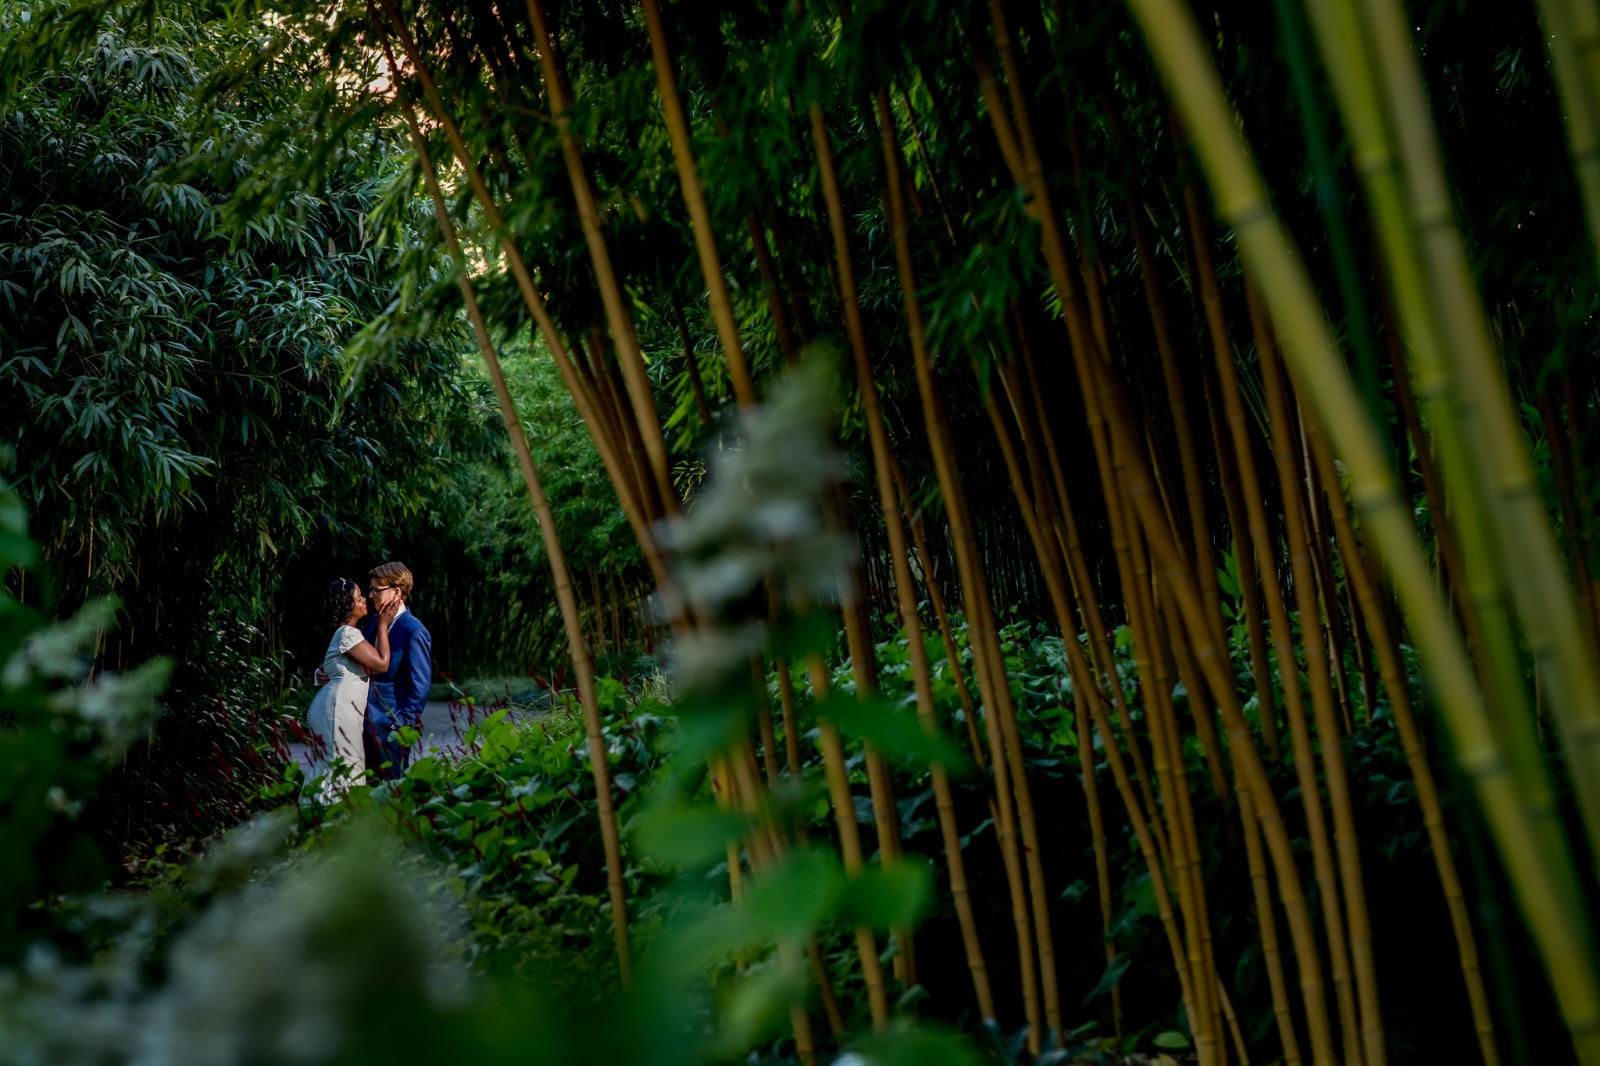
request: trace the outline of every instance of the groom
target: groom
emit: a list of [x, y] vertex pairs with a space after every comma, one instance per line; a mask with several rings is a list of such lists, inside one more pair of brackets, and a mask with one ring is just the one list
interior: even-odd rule
[[389, 628], [390, 666], [387, 672], [371, 677], [364, 740], [367, 766], [375, 769], [382, 780], [395, 780], [404, 777], [409, 751], [397, 734], [405, 726], [418, 731], [432, 682], [431, 633], [405, 606], [413, 587], [413, 575], [402, 562], [384, 562], [369, 571], [367, 596], [371, 609], [360, 628], [369, 641], [374, 637], [377, 618], [386, 604], [399, 599], [400, 607]]

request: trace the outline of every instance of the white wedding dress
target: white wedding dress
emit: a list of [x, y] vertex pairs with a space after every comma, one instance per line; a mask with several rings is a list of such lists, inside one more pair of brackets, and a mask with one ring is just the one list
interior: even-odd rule
[[[329, 679], [317, 692], [309, 711], [309, 725], [316, 739], [311, 756], [308, 778], [322, 777], [324, 796], [343, 790], [347, 784], [364, 782], [366, 768], [362, 735], [365, 722], [369, 683], [365, 669], [348, 656], [348, 652], [365, 639], [355, 626], [341, 625], [334, 634], [321, 667]], [[335, 761], [342, 764], [342, 774], [333, 774]]]

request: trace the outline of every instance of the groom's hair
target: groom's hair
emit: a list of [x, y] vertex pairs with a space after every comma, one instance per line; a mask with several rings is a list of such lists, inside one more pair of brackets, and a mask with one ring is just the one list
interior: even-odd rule
[[406, 565], [397, 561], [390, 561], [375, 566], [369, 572], [369, 583], [378, 582], [400, 589], [402, 593], [402, 599], [408, 599], [413, 589], [413, 575]]

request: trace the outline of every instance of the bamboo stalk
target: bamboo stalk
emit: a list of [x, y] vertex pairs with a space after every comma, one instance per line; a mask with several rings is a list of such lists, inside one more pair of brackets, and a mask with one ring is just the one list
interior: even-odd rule
[[643, 440], [623, 398], [627, 389], [617, 381], [615, 362], [607, 359], [604, 343], [604, 331], [597, 325], [590, 329], [583, 341], [571, 347], [578, 356], [578, 365], [583, 366], [587, 354], [587, 377], [591, 381], [602, 423], [612, 427], [615, 440], [619, 441], [620, 457], [626, 461], [629, 481], [643, 514], [654, 520], [666, 513], [656, 484], [649, 472], [649, 463]]
[[[985, 405], [995, 426], [1015, 498], [1044, 573], [1066, 653], [1076, 699], [1075, 717], [1080, 717], [1087, 706], [1101, 728], [1103, 741], [1140, 844], [1158, 899], [1158, 909], [1180, 981], [1187, 1012], [1193, 1015], [1196, 1003], [1194, 962], [1172, 913], [1160, 859], [1146, 825], [1146, 818], [1133, 792], [1097, 691], [1091, 680], [1088, 664], [1076, 646], [1076, 626], [1072, 623], [1073, 609], [1060, 568], [1060, 561], [1042, 532], [1016, 453], [991, 393]], [[1158, 772], [1166, 766], [1164, 749], [1157, 752]], [[1187, 927], [1194, 929], [1192, 908], [1185, 908]], [[1092, 760], [1092, 749], [1080, 746], [1084, 758]], [[1180, 900], [1187, 890], [1184, 881], [1179, 882]]]
[[1429, 675], [1463, 770], [1475, 787], [1546, 966], [1583, 1062], [1600, 1061], [1600, 990], [1587, 949], [1571, 932], [1585, 927], [1569, 860], [1562, 850], [1549, 851], [1515, 796], [1513, 783], [1487, 715], [1473, 687], [1471, 667], [1428, 572], [1378, 442], [1334, 348], [1305, 270], [1267, 202], [1265, 192], [1189, 12], [1173, 0], [1129, 0], [1160, 70], [1189, 125], [1220, 210], [1234, 228], [1242, 254], [1285, 341], [1285, 355], [1300, 394], [1314, 402], [1323, 427], [1348, 469], [1354, 498], [1411, 620], [1410, 629]]
[[611, 631], [614, 636], [619, 654], [624, 652], [624, 640], [621, 622], [621, 612], [619, 582], [616, 569], [611, 569], [609, 587], [610, 595]]
[[[1080, 646], [1074, 615], [1082, 616], [1081, 605], [1073, 603], [1068, 579], [1063, 572], [1059, 541], [1051, 534], [1060, 524], [1060, 506], [1053, 487], [1037, 457], [1042, 453], [1037, 430], [1032, 423], [1032, 406], [1019, 395], [1015, 364], [998, 368], [1017, 424], [1023, 454], [1030, 456], [1031, 489], [1024, 481], [1016, 450], [992, 390], [986, 404], [1007, 466], [1016, 500], [1033, 548], [1043, 567], [1048, 591], [1057, 616], [1065, 654], [1078, 700], [1100, 700], [1093, 672]], [[1108, 964], [1115, 958], [1115, 949], [1111, 936], [1109, 859], [1097, 784], [1093, 770], [1093, 748], [1080, 747], [1081, 768], [1090, 818], [1103, 930]], [[1089, 731], [1081, 705], [1073, 712], [1080, 741], [1086, 745]], [[1113, 1017], [1119, 1030], [1121, 1021], [1120, 996], [1113, 995]]]
[[1165, 606], [1159, 583], [1145, 561], [1147, 548], [1137, 548], [1147, 580], [1141, 587], [1144, 639], [1151, 643], [1157, 668], [1157, 689], [1162, 697], [1147, 709], [1152, 725], [1160, 724], [1153, 746], [1157, 752], [1158, 774], [1162, 762], [1167, 767], [1163, 792], [1179, 876], [1180, 904], [1187, 910], [1186, 935], [1190, 969], [1196, 986], [1197, 1008], [1203, 1012], [1196, 1039], [1199, 1058], [1218, 1061], [1227, 1054], [1222, 1032], [1220, 975], [1216, 972], [1209, 911], [1204, 888], [1203, 856], [1195, 820], [1175, 701], [1170, 695], [1182, 673], [1172, 675], [1181, 660], [1188, 666], [1186, 655], [1180, 657], [1178, 626]]
[[[1461, 382], [1460, 397], [1472, 469], [1486, 495], [1488, 525], [1504, 573], [1518, 575], [1508, 586], [1539, 674], [1553, 696], [1550, 701], [1593, 852], [1600, 853], [1600, 672], [1585, 645], [1570, 587], [1493, 343], [1462, 240], [1454, 222], [1454, 210], [1404, 13], [1389, 0], [1364, 0], [1365, 23], [1377, 62], [1367, 68], [1381, 80], [1413, 215], [1412, 221], [1446, 343], [1439, 351], [1451, 373]], [[1600, 1009], [1593, 1020], [1595, 1045], [1600, 1048]]]
[[1600, 54], [1595, 47], [1600, 40], [1600, 16], [1591, 0], [1538, 0], [1536, 5], [1555, 75], [1573, 167], [1588, 224], [1591, 246], [1600, 254], [1600, 114], [1596, 110], [1596, 94], [1600, 89]]
[[1482, 686], [1487, 691], [1493, 691], [1495, 681], [1489, 673], [1486, 643], [1471, 589], [1468, 584], [1462, 550], [1446, 505], [1442, 478], [1438, 472], [1411, 385], [1398, 336], [1392, 330], [1387, 336], [1402, 431], [1411, 444], [1433, 528], [1437, 562], [1454, 600], [1473, 660], [1478, 664]]
[[776, 738], [771, 705], [765, 682], [765, 663], [763, 657], [755, 656], [751, 660], [752, 682], [754, 687], [758, 734], [760, 738], [762, 763], [769, 788], [777, 788], [779, 776], [776, 749]]
[[[1593, 573], [1592, 564], [1594, 557], [1594, 533], [1587, 518], [1593, 509], [1593, 492], [1582, 492], [1579, 496], [1580, 505], [1574, 520], [1577, 538], [1572, 549], [1591, 566], [1589, 597], [1594, 616], [1591, 624], [1596, 642], [1600, 645], [1600, 574]], [[1574, 383], [1573, 369], [1569, 365], [1561, 376], [1562, 393], [1568, 415], [1566, 422], [1567, 443], [1575, 464], [1585, 460], [1584, 436], [1580, 429], [1583, 419], [1579, 412], [1587, 412], [1589, 397], [1581, 397]]]
[[1314, 421], [1307, 425], [1310, 449], [1322, 475], [1321, 481], [1330, 505], [1334, 529], [1345, 564], [1346, 577], [1367, 620], [1379, 671], [1413, 779], [1454, 933], [1473, 1020], [1485, 1066], [1496, 1066], [1498, 1059], [1491, 1011], [1480, 967], [1472, 922], [1456, 865], [1438, 791], [1411, 705], [1409, 688], [1398, 648], [1365, 560], [1361, 554], [1331, 459]]
[[[1267, 524], [1259, 476], [1255, 467], [1242, 398], [1242, 387], [1220, 305], [1220, 295], [1197, 192], [1186, 182], [1183, 193], [1185, 219], [1207, 319], [1224, 405], [1244, 486], [1252, 541], [1262, 578], [1290, 733], [1294, 767], [1306, 818], [1342, 1033], [1344, 1055], [1354, 1062], [1361, 1062], [1360, 1024], [1351, 973], [1339, 882], [1328, 834], [1290, 624], [1278, 581], [1276, 554]], [[1307, 642], [1307, 672], [1316, 668], [1309, 645], [1317, 623], [1315, 610], [1301, 616], [1302, 641]], [[1286, 502], [1296, 490], [1293, 471], [1279, 464], [1280, 479]], [[1292, 580], [1298, 594], [1308, 584], [1298, 575]], [[1304, 547], [1290, 537], [1291, 558]], [[1314, 702], [1322, 691], [1313, 686]]]
[[[1002, 5], [994, 0], [988, 6], [998, 48], [1006, 64], [1017, 125], [1014, 129], [1008, 121], [985, 55], [980, 51], [976, 57], [981, 88], [1001, 152], [1019, 185], [1029, 193], [1030, 210], [1043, 230], [1047, 266], [1067, 319], [1069, 337], [1107, 497], [1115, 499], [1118, 481], [1109, 471], [1105, 432], [1108, 424], [1115, 433], [1124, 429], [1118, 422], [1104, 418], [1091, 398], [1097, 394], [1093, 364], [1100, 357], [1070, 276], [1072, 269], [1056, 221], [1021, 87], [1019, 65], [1010, 42]], [[1203, 1062], [1209, 1061], [1216, 1048], [1217, 1014], [1210, 975], [1197, 976], [1195, 991], [1196, 1038]], [[1198, 941], [1200, 916], [1195, 913], [1192, 870], [1188, 868], [1188, 853], [1174, 833], [1169, 840], [1182, 875], [1178, 879], [1180, 905], [1187, 911], [1190, 941]], [[1112, 453], [1142, 463], [1142, 452], [1131, 456], [1126, 442]], [[1161, 775], [1162, 742], [1158, 740], [1153, 748], [1157, 753], [1157, 774]], [[1141, 483], [1146, 492], [1154, 491], [1146, 474]], [[1215, 654], [1209, 638], [1203, 643], [1209, 653]], [[1164, 510], [1160, 521], [1168, 522]], [[1136, 648], [1146, 643], [1136, 639]]]
[[790, 777], [795, 780], [801, 780], [802, 774], [798, 745], [798, 730], [796, 719], [793, 686], [789, 664], [784, 660], [779, 659], [776, 665], [785, 735], [786, 768]]
[[641, 0], [649, 36], [652, 58], [684, 201], [689, 213], [697, 254], [707, 285], [712, 316], [723, 348], [736, 400], [741, 409], [753, 406], [757, 399], [735, 321], [727, 286], [692, 148], [689, 124], [680, 99], [665, 29], [657, 0]]
[[1566, 544], [1577, 585], [1580, 611], [1590, 643], [1599, 649], [1592, 598], [1592, 580], [1586, 554], [1582, 512], [1578, 505], [1574, 486], [1576, 475], [1566, 442], [1558, 405], [1550, 389], [1540, 392], [1539, 406], [1554, 470], [1554, 477], [1561, 505]]
[[1255, 814], [1249, 790], [1239, 783], [1236, 769], [1235, 793], [1239, 800], [1241, 820], [1243, 824], [1253, 901], [1260, 930], [1264, 963], [1268, 976], [1277, 1031], [1287, 1066], [1298, 1066], [1301, 1060], [1298, 1040], [1284, 976], [1276, 922]]
[[[656, 539], [628, 482], [614, 437], [608, 435], [548, 310], [516, 243], [505, 230], [503, 216], [457, 126], [443, 102], [427, 64], [422, 59], [414, 41], [390, 0], [377, 0], [433, 110], [490, 228], [497, 234], [499, 244], [525, 304], [551, 354], [608, 473], [630, 525], [659, 588], [668, 589], [672, 583]], [[370, 20], [386, 43], [384, 27], [369, 5]], [[390, 55], [391, 69], [401, 70]]]
[[[784, 728], [786, 767], [791, 782], [799, 782], [804, 779], [799, 750], [799, 732], [796, 713], [794, 684], [790, 664], [784, 658], [777, 658], [775, 663]], [[767, 587], [769, 624], [776, 626], [780, 612], [780, 603], [776, 589], [769, 583]]]
[[[1203, 594], [1217, 620], [1219, 642], [1222, 616], [1210, 525], [1197, 443], [1173, 344], [1161, 286], [1156, 275], [1151, 241], [1138, 205], [1130, 200], [1127, 213], [1140, 265], [1141, 282], [1144, 290], [1176, 436], [1197, 568]], [[1276, 731], [1274, 722], [1269, 747], [1276, 748]]]
[[[1017, 805], [1016, 817], [1022, 828], [1034, 919], [1038, 926], [1040, 969], [1044, 978], [1046, 1022], [1052, 1030], [1059, 1030], [1059, 1017], [1054, 982], [1054, 963], [1037, 837], [1009, 687], [995, 634], [987, 587], [977, 566], [963, 567], [962, 549], [971, 539], [960, 531], [965, 520], [952, 513], [952, 533], [957, 549], [958, 568], [964, 569], [963, 583], [969, 590], [973, 587], [972, 574], [979, 575], [975, 594], [968, 605], [975, 665], [978, 671], [980, 688], [987, 688], [986, 704], [996, 711], [985, 718], [995, 759], [1008, 758]], [[898, 179], [900, 157], [892, 138], [885, 153], [891, 173], [891, 229], [896, 239], [897, 257], [909, 318], [912, 323], [914, 350], [920, 337], [920, 315], [916, 307], [905, 237], [905, 220]], [[1005, 766], [997, 763], [997, 782], [1001, 800], [999, 812], [1003, 838], [1005, 834]], [[923, 393], [926, 417], [930, 395], [919, 368], [919, 391]], [[1029, 983], [1027, 955], [1022, 956], [1025, 999]], [[934, 395], [932, 407], [935, 419], [944, 420], [943, 411]], [[949, 432], [947, 421], [940, 431], [929, 430], [936, 442]], [[948, 499], [950, 490], [945, 468], [939, 471]], [[994, 718], [999, 717], [999, 734], [994, 729]], [[1019, 920], [1019, 939], [1026, 932]], [[1018, 899], [1013, 882], [1014, 907]], [[940, 456], [936, 446], [936, 468]], [[1007, 850], [1008, 863], [1014, 854]], [[887, 121], [881, 127], [887, 134]]]
[[[854, 271], [837, 179], [826, 131], [820, 123], [820, 109], [813, 107], [813, 130], [841, 282], [841, 300], [869, 439], [880, 506], [887, 534], [899, 607], [906, 630], [920, 723], [930, 735], [938, 734], [926, 648], [917, 609], [906, 541], [896, 502], [895, 468], [882, 415], [855, 288]], [[969, 893], [947, 769], [936, 763], [932, 768], [937, 813], [946, 854], [946, 865], [968, 965], [983, 1018], [995, 1019], [996, 1013]], [[887, 123], [881, 129], [888, 151], [892, 137]], [[888, 108], [881, 90], [877, 97], [880, 111]]]
[[[1315, 941], [1280, 812], [1250, 740], [1250, 735], [1210, 636], [1212, 629], [1194, 592], [1187, 584], [1181, 557], [1168, 539], [1165, 518], [1150, 510], [1152, 488], [1142, 466], [1142, 452], [1125, 443], [1116, 449], [1130, 464], [1132, 476], [1125, 490], [1141, 522], [1161, 524], [1147, 526], [1146, 532], [1171, 583], [1198, 649], [1198, 657], [1217, 695], [1232, 747], [1257, 798], [1258, 814], [1278, 876], [1281, 897], [1289, 917], [1312, 1034], [1312, 1043], [1321, 1063], [1331, 1061]], [[1014, 174], [1019, 184], [1031, 193], [1030, 206], [1044, 236], [1044, 250], [1053, 285], [1065, 311], [1075, 370], [1088, 408], [1090, 426], [1108, 498], [1117, 495], [1119, 482], [1109, 472], [1104, 435], [1123, 433], [1120, 421], [1101, 416], [1096, 398], [1104, 388], [1107, 401], [1115, 405], [1118, 397], [1107, 379], [1096, 380], [1096, 355], [1079, 306], [1064, 245], [1035, 156], [1025, 169]], [[980, 53], [980, 86], [984, 92], [990, 121], [1009, 160], [1021, 161], [1020, 151], [994, 96], [993, 78], [985, 72]]]
[[677, 291], [672, 288], [670, 295], [675, 324], [678, 330], [698, 414], [703, 428], [709, 428], [714, 420], [701, 372], [698, 358]]
[[1256, 696], [1260, 729], [1270, 757], [1275, 761], [1281, 757], [1266, 633], [1262, 620], [1262, 597], [1257, 585], [1254, 555], [1247, 531], [1247, 521], [1243, 516], [1245, 506], [1237, 479], [1238, 466], [1233, 456], [1229, 435], [1223, 428], [1212, 395], [1212, 380], [1205, 380], [1207, 414], [1212, 443], [1216, 453], [1226, 517], [1232, 539], [1233, 553], [1240, 592], [1240, 606], [1245, 618], [1249, 659]]
[[563, 158], [598, 285], [605, 314], [622, 369], [633, 414], [649, 459], [651, 474], [668, 514], [677, 512], [677, 494], [673, 487], [659, 418], [633, 322], [601, 228], [596, 198], [578, 140], [571, 126], [571, 106], [560, 67], [559, 55], [546, 17], [544, 0], [526, 0], [526, 11], [550, 104], [562, 145]]
[[[1523, 689], [1520, 661], [1501, 595], [1501, 576], [1492, 544], [1495, 523], [1476, 517], [1494, 505], [1479, 480], [1483, 455], [1470, 453], [1478, 435], [1465, 416], [1444, 349], [1463, 342], [1459, 329], [1449, 345], [1441, 317], [1459, 322], [1463, 312], [1448, 313], [1429, 303], [1428, 253], [1431, 242], [1434, 259], [1451, 259], [1450, 233], [1427, 242], [1424, 230], [1414, 230], [1395, 163], [1396, 155], [1380, 105], [1379, 84], [1352, 8], [1341, 8], [1340, 18], [1316, 23], [1325, 51], [1347, 63], [1345, 79], [1334, 81], [1350, 123], [1374, 212], [1391, 266], [1398, 306], [1416, 359], [1418, 390], [1428, 402], [1451, 490], [1464, 520], [1451, 524], [1459, 533], [1470, 605], [1463, 611], [1487, 652], [1478, 662], [1487, 677], [1493, 728], [1509, 756], [1509, 772], [1517, 781], [1515, 791], [1541, 850], [1557, 872], [1570, 861], [1533, 717]], [[1590, 1017], [1576, 1024], [1567, 1016], [1583, 1055], [1586, 1040], [1600, 1052], [1600, 1000], [1578, 1009]], [[1427, 166], [1413, 149], [1413, 185], [1433, 185]], [[1436, 205], [1428, 214], [1439, 223], [1432, 229], [1452, 229], [1448, 206]], [[1402, 43], [1389, 23], [1388, 59], [1409, 62], [1409, 56], [1395, 56]], [[1428, 130], [1416, 128], [1414, 112], [1407, 111], [1407, 124], [1395, 128], [1414, 137], [1429, 137]], [[1586, 959], [1589, 986], [1600, 985], [1592, 959]], [[1385, 91], [1419, 92], [1416, 85], [1390, 86]], [[1551, 965], [1571, 967], [1570, 963], [1551, 960]], [[1585, 979], [1567, 977], [1581, 988]]]
[[[1016, 422], [1023, 454], [1030, 456], [1031, 488], [1023, 483], [1021, 468], [1004, 419], [991, 390], [986, 405], [1000, 444], [1028, 536], [1045, 572], [1047, 588], [1056, 611], [1065, 654], [1078, 699], [1100, 700], [1094, 673], [1078, 643], [1078, 626], [1071, 620], [1074, 614], [1083, 617], [1082, 603], [1074, 603], [1070, 591], [1071, 581], [1062, 573], [1059, 539], [1051, 534], [1061, 526], [1060, 506], [1055, 487], [1037, 457], [1048, 450], [1055, 474], [1059, 472], [1059, 462], [1052, 445], [1038, 439], [1039, 432], [1033, 421], [1033, 407], [1022, 395], [1014, 363], [998, 368]], [[1086, 717], [1080, 707], [1073, 713], [1080, 746], [1080, 768], [1089, 812], [1104, 940], [1108, 966], [1117, 955], [1111, 931], [1109, 857]], [[1112, 988], [1113, 1019], [1118, 1032], [1121, 1028], [1121, 1000], [1117, 985]]]
[[914, 508], [900, 465], [891, 454], [898, 493], [907, 516], [919, 562], [945, 650], [952, 681], [961, 704], [970, 750], [980, 773], [987, 773], [987, 764], [976, 729], [977, 715], [965, 677], [959, 650], [955, 642], [947, 610], [938, 583], [923, 529], [923, 521], [921, 511]]
[[[1066, 559], [1071, 587], [1088, 632], [1091, 655], [1116, 708], [1146, 808], [1154, 814], [1158, 809], [1143, 754], [1095, 592], [1087, 568], [1058, 447], [1043, 404], [1045, 395], [1025, 331], [1019, 329], [1024, 367], [1051, 472], [1051, 479], [1055, 492], [1056, 538]], [[1127, 546], [1119, 539], [1123, 530], [1121, 506], [1107, 506], [1113, 533], [1113, 552], [1121, 567]], [[1164, 862], [1170, 863], [1170, 850], [1159, 822], [1151, 823], [1157, 848]]]
[[[1029, 1028], [1029, 1048], [1036, 1054], [1041, 1044], [1041, 1014], [1032, 925], [1017, 852], [1016, 827], [1010, 776], [1013, 771], [999, 723], [1009, 701], [1009, 685], [993, 632], [992, 612], [986, 597], [987, 586], [972, 537], [961, 479], [950, 451], [947, 423], [929, 361], [897, 172], [886, 184], [895, 257], [923, 417], [950, 527], [961, 584], [966, 593], [969, 640], [982, 703], [994, 777], [998, 836], [1006, 871], [1018, 948], [1020, 977]], [[1043, 905], [1042, 890], [1033, 895]]]
[[[859, 304], [840, 191], [828, 134], [819, 104], [810, 107], [811, 127], [840, 285], [840, 300], [866, 415], [871, 449], [886, 524], [893, 524], [889, 534], [891, 551], [904, 552], [903, 534], [899, 529], [893, 506], [894, 494], [888, 470], [887, 439], [878, 407]], [[892, 790], [886, 760], [869, 746], [866, 757], [882, 861], [888, 867], [900, 860]], [[878, 688], [872, 641], [854, 592], [847, 589], [843, 598], [845, 628], [858, 695], [865, 699], [876, 694]], [[897, 977], [907, 986], [914, 984], [913, 943], [909, 929], [897, 931], [902, 950], [894, 959]]]
[[[826, 781], [840, 840], [840, 848], [846, 875], [853, 878], [861, 875], [866, 868], [854, 803], [848, 780], [843, 742], [836, 725], [824, 718], [818, 721], [819, 745], [823, 758]], [[875, 934], [869, 929], [861, 925], [854, 931], [858, 957], [867, 991], [873, 1027], [880, 1031], [889, 1024], [889, 1008]], [[825, 703], [830, 689], [826, 665], [818, 654], [807, 657], [807, 667], [814, 699]]]
[[[1416, 391], [1427, 405], [1455, 512], [1471, 518], [1445, 523], [1446, 506], [1420, 438], [1417, 448], [1431, 507], [1441, 530], [1438, 542], [1443, 551], [1460, 550], [1451, 571], [1463, 601], [1462, 612], [1486, 690], [1495, 696], [1487, 705], [1500, 736], [1512, 755], [1524, 801], [1536, 819], [1548, 822], [1552, 802], [1545, 779], [1533, 715], [1527, 702], [1520, 660], [1505, 600], [1505, 576], [1494, 556], [1492, 523], [1476, 519], [1489, 504], [1470, 453], [1471, 426], [1463, 416], [1459, 390], [1442, 351], [1448, 340], [1430, 296], [1423, 251], [1401, 183], [1394, 145], [1379, 99], [1380, 84], [1371, 70], [1362, 28], [1351, 5], [1313, 12], [1313, 24], [1326, 57], [1337, 57], [1340, 74], [1333, 82], [1348, 122], [1388, 265], [1398, 310], [1416, 367]], [[1411, 393], [1397, 357], [1396, 387], [1403, 404], [1411, 404]], [[1421, 423], [1409, 410], [1407, 415], [1414, 425]]]
[[1353, 706], [1345, 664], [1345, 649], [1350, 643], [1334, 574], [1330, 520], [1326, 512], [1326, 501], [1318, 490], [1316, 474], [1311, 465], [1304, 418], [1292, 391], [1285, 386], [1283, 392], [1287, 420], [1296, 432], [1289, 434], [1289, 445], [1299, 488], [1304, 490], [1301, 499], [1307, 526], [1307, 555], [1316, 583], [1315, 600], [1321, 604], [1320, 625], [1323, 634], [1327, 665], [1337, 698], [1345, 733], [1353, 735], [1355, 728]]
[[[1293, 581], [1317, 733], [1334, 826], [1335, 851], [1348, 931], [1348, 949], [1353, 962], [1361, 1043], [1361, 1055], [1346, 1047], [1346, 1058], [1379, 1066], [1386, 1060], [1377, 991], [1377, 975], [1351, 799], [1320, 625], [1303, 496], [1299, 490], [1298, 467], [1290, 445], [1291, 425], [1270, 328], [1252, 285], [1245, 285], [1269, 414], [1273, 449], [1283, 497]], [[1336, 935], [1330, 922], [1330, 937]]]
[[595, 634], [595, 642], [601, 655], [605, 657], [608, 653], [605, 623], [598, 570], [590, 569], [590, 575], [591, 595], [593, 604], [592, 615]]
[[[1289, 621], [1279, 581], [1275, 543], [1267, 519], [1261, 484], [1228, 328], [1222, 311], [1214, 264], [1197, 196], [1192, 185], [1186, 182], [1183, 191], [1184, 223], [1190, 236], [1189, 249], [1194, 264], [1221, 397], [1247, 519], [1247, 537], [1267, 610], [1272, 649], [1276, 657], [1286, 719], [1291, 723], [1304, 720], [1303, 700]], [[1276, 734], [1276, 705], [1272, 702], [1260, 708], [1264, 740], [1269, 732], [1265, 719], [1274, 718], [1272, 733]], [[1235, 529], [1236, 542], [1245, 537], [1246, 530]], [[1335, 980], [1338, 985], [1339, 966], [1335, 962]]]
[[[1090, 818], [1091, 836], [1096, 868], [1096, 886], [1104, 945], [1105, 959], [1108, 969], [1117, 962], [1118, 950], [1112, 931], [1111, 885], [1108, 856], [1109, 849], [1094, 763], [1094, 754], [1087, 717], [1081, 710], [1073, 714], [1080, 764], [1080, 774]], [[1119, 1040], [1123, 1038], [1123, 1010], [1120, 984], [1112, 986], [1113, 1031]]]
[[467, 264], [437, 179], [437, 175], [412, 107], [405, 105], [403, 115], [432, 200], [435, 216], [457, 274], [457, 281], [473, 333], [493, 385], [522, 479], [536, 516], [566, 634], [583, 716], [606, 864], [614, 938], [621, 981], [625, 988], [632, 984], [632, 967], [619, 829], [612, 800], [610, 776], [594, 681], [594, 669], [582, 632], [576, 594], [553, 515], [502, 368], [466, 270]]
[[1228, 794], [1224, 776], [1226, 769], [1214, 722], [1212, 721], [1204, 694], [1206, 690], [1205, 681], [1196, 668], [1180, 629], [1169, 625], [1171, 635], [1170, 646], [1178, 676], [1189, 695], [1188, 703], [1211, 781], [1213, 793], [1220, 799], [1226, 800]]

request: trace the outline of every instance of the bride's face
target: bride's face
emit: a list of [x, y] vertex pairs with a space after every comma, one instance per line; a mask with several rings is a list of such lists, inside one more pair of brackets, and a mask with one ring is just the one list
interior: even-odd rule
[[359, 620], [368, 614], [368, 607], [367, 602], [361, 590], [358, 587], [355, 592], [352, 608], [352, 619]]

